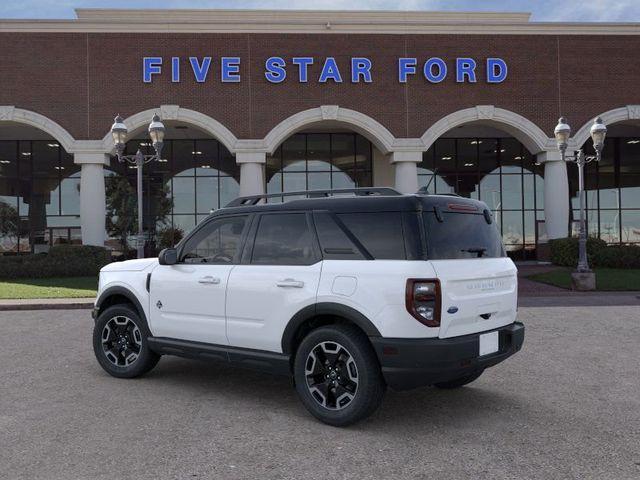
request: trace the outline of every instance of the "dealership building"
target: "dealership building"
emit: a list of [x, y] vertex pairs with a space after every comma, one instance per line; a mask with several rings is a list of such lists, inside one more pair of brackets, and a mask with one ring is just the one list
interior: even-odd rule
[[[167, 128], [161, 160], [143, 166], [144, 226], [151, 239], [161, 229], [172, 226], [188, 231], [207, 214], [241, 195], [316, 189], [391, 186], [402, 192], [454, 193], [484, 201], [493, 212], [507, 248], [515, 258], [534, 258], [548, 239], [576, 234], [578, 214], [578, 177], [576, 164], [563, 162], [552, 133], [560, 115], [566, 117], [573, 130], [568, 150], [592, 151], [589, 129], [596, 117], [601, 117], [608, 129], [602, 160], [585, 168], [588, 232], [611, 243], [640, 243], [640, 23], [533, 23], [526, 13], [490, 13], [182, 10], [77, 10], [76, 20], [0, 20], [0, 253], [40, 252], [60, 243], [116, 245], [106, 227], [111, 181], [126, 177], [136, 189], [136, 166], [117, 161], [110, 126], [118, 113], [129, 130], [127, 153], [153, 152], [146, 128], [156, 112]], [[159, 195], [170, 197], [169, 210], [159, 213]]]

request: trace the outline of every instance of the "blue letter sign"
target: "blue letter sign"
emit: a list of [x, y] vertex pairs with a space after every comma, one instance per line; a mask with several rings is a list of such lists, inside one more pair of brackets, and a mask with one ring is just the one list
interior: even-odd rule
[[152, 75], [161, 73], [162, 57], [143, 57], [143, 83], [151, 83], [152, 79]]
[[286, 76], [285, 63], [284, 59], [280, 57], [271, 57], [266, 60], [265, 65], [266, 73], [265, 71], [265, 76], [268, 81], [272, 83], [279, 83], [285, 80]]
[[201, 65], [198, 62], [198, 57], [190, 57], [190, 61], [194, 76], [197, 82], [201, 83], [205, 82], [210, 66], [211, 62], [211, 57], [204, 57]]
[[501, 83], [506, 79], [508, 71], [507, 64], [503, 59], [499, 58], [487, 58], [487, 83]]

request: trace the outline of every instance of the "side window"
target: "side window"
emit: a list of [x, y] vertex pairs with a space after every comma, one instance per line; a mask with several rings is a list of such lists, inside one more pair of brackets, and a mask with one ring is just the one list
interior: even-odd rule
[[349, 238], [336, 222], [331, 214], [324, 212], [314, 213], [314, 220], [322, 251], [323, 259], [346, 260], [363, 260], [365, 258], [358, 248]]
[[257, 230], [251, 260], [251, 264], [272, 265], [309, 265], [317, 262], [312, 234], [307, 221], [305, 213], [293, 213], [291, 214], [270, 214], [262, 215]]
[[247, 222], [247, 216], [233, 216], [212, 221], [187, 242], [182, 253], [182, 262], [193, 264], [233, 264], [240, 249], [240, 244], [242, 233]]
[[375, 259], [388, 259], [403, 260], [407, 258], [405, 247], [401, 214], [400, 212], [381, 212], [379, 213], [356, 213], [338, 214], [338, 217]]

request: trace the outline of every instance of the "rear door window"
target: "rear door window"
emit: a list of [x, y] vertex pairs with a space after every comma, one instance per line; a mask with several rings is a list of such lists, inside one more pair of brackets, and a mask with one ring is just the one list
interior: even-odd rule
[[338, 214], [337, 216], [357, 239], [375, 259], [385, 259], [404, 260], [407, 258], [403, 233], [402, 217], [400, 212], [376, 212], [372, 213], [354, 213]]
[[260, 217], [252, 253], [251, 264], [266, 265], [310, 265], [318, 261], [314, 239], [305, 213], [293, 213], [289, 214], [265, 214]]
[[349, 237], [329, 212], [316, 212], [314, 215], [314, 221], [321, 247], [323, 258], [330, 260], [363, 260], [365, 258], [360, 249]]
[[495, 222], [487, 223], [484, 214], [448, 212], [442, 212], [442, 221], [438, 221], [434, 212], [424, 212], [423, 216], [426, 232], [428, 258], [433, 260], [446, 259], [491, 258], [504, 257], [505, 255], [500, 236]]

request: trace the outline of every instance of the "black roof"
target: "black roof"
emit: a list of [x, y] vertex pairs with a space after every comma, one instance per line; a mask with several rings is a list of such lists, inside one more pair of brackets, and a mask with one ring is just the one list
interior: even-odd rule
[[396, 195], [362, 196], [335, 196], [320, 198], [299, 198], [277, 203], [271, 203], [251, 205], [229, 206], [220, 209], [212, 214], [216, 215], [220, 214], [264, 212], [322, 210], [343, 213], [398, 211], [415, 211], [432, 210], [436, 207], [443, 211], [465, 211], [481, 213], [488, 208], [482, 201], [451, 195], [425, 195], [411, 194], [407, 195], [397, 194]]

